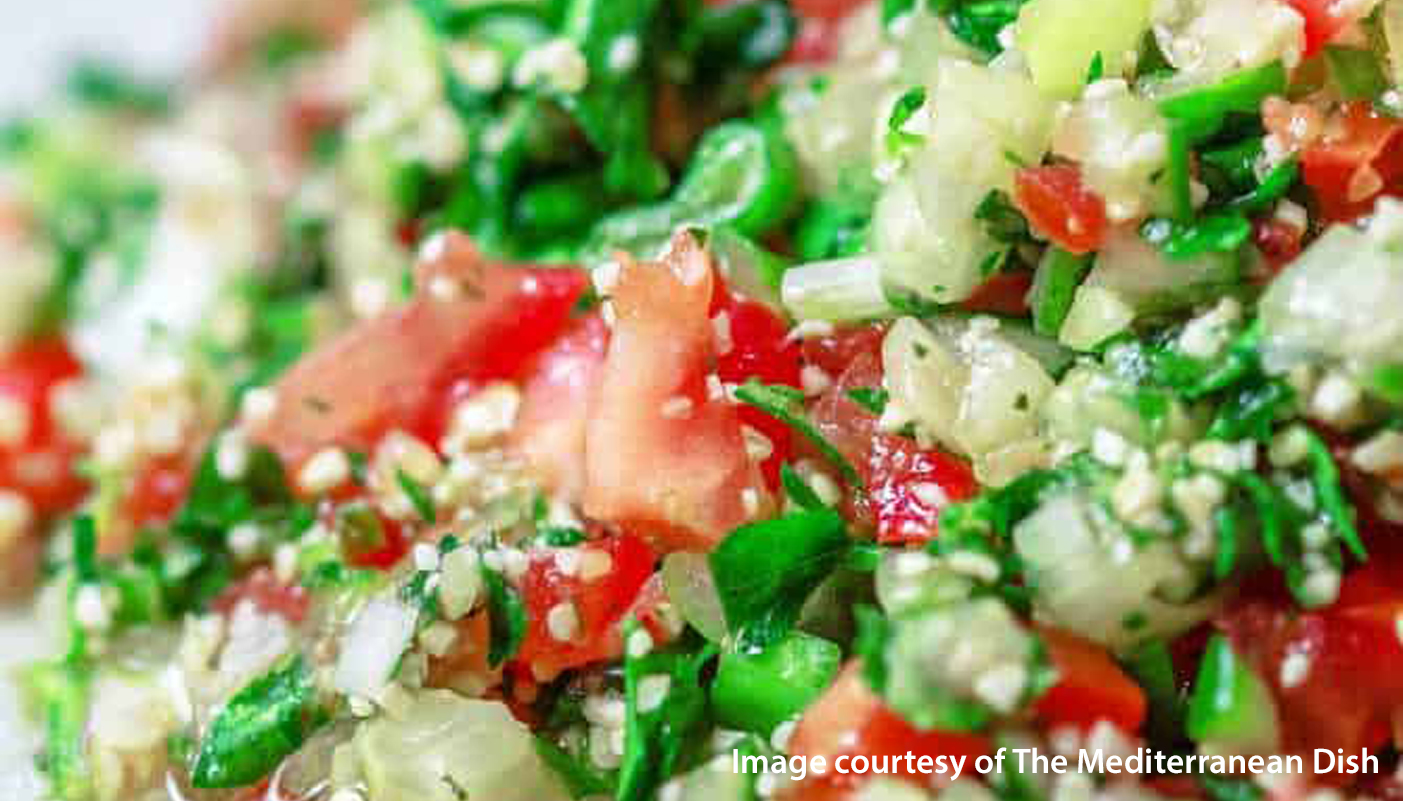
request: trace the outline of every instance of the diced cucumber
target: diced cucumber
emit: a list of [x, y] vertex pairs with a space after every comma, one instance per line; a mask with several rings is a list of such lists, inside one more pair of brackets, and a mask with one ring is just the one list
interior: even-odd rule
[[889, 186], [878, 202], [873, 223], [874, 242], [881, 265], [883, 282], [895, 291], [938, 303], [955, 303], [968, 298], [983, 280], [980, 268], [985, 259], [996, 247], [973, 215], [984, 194], [976, 185], [950, 179], [934, 172], [922, 172], [919, 164], [916, 180], [899, 179]]
[[1071, 98], [1079, 94], [1086, 81], [1092, 63], [1099, 56], [1107, 76], [1120, 75], [1126, 66], [1127, 54], [1135, 53], [1144, 35], [1149, 29], [1152, 0], [1032, 0], [1022, 8], [1015, 30], [1015, 41], [1027, 59], [1035, 84], [1045, 93], [1056, 98]]
[[1059, 331], [1059, 340], [1062, 344], [1079, 351], [1089, 351], [1114, 336], [1128, 329], [1135, 317], [1135, 309], [1115, 292], [1104, 287], [1083, 285], [1076, 293]]

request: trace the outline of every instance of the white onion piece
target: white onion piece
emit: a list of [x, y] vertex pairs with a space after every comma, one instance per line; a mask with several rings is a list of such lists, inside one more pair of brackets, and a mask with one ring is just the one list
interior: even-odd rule
[[396, 666], [413, 638], [417, 619], [417, 611], [391, 596], [379, 596], [368, 601], [351, 623], [343, 639], [333, 678], [334, 688], [347, 695], [367, 699], [378, 698], [389, 680]]
[[723, 641], [727, 631], [720, 601], [711, 572], [708, 560], [705, 555], [682, 552], [675, 552], [664, 559], [661, 570], [663, 585], [668, 598], [685, 621], [710, 641], [718, 643]]

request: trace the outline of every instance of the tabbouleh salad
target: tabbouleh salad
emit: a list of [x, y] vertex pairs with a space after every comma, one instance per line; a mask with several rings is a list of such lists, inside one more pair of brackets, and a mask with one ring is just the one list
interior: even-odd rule
[[[1403, 0], [312, 0], [232, 6], [198, 78], [157, 86], [95, 62], [75, 70], [63, 103], [0, 131], [0, 557], [8, 596], [31, 598], [65, 645], [17, 677], [44, 744], [36, 759], [58, 801], [462, 801], [834, 799], [861, 801], [1273, 801], [1399, 798], [1403, 708], [1403, 200]], [[1245, 756], [1373, 752], [1385, 765], [1379, 775], [977, 775], [757, 775], [732, 772], [732, 756], [981, 755], [1018, 746]]]

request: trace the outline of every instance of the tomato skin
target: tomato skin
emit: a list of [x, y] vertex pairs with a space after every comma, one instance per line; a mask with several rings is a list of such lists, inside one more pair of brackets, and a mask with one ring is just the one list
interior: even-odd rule
[[402, 427], [430, 442], [437, 442], [445, 417], [444, 400], [456, 385], [474, 385], [515, 376], [530, 357], [554, 341], [569, 321], [571, 310], [586, 287], [588, 279], [581, 270], [565, 268], [532, 268], [488, 262], [463, 235], [449, 234], [433, 249], [437, 253], [418, 267], [417, 285], [424, 288], [443, 277], [462, 287], [458, 298], [442, 300], [425, 291], [405, 305], [357, 325], [300, 360], [276, 385], [277, 406], [270, 418], [250, 428], [251, 441], [272, 449], [293, 468], [321, 448], [333, 445], [368, 451], [389, 428]]
[[[811, 775], [804, 782], [784, 782], [786, 799], [842, 798], [846, 791], [865, 782], [871, 774], [838, 773], [835, 761], [841, 757], [862, 755], [867, 757], [904, 756], [909, 750], [918, 760], [921, 756], [967, 758], [967, 770], [976, 758], [990, 753], [990, 744], [985, 737], [968, 733], [918, 730], [888, 708], [867, 685], [858, 662], [854, 661], [845, 666], [833, 684], [803, 713], [788, 744], [789, 756], [801, 756], [810, 762], [821, 755], [826, 760], [827, 772], [820, 776]], [[930, 779], [917, 773], [896, 775], [918, 785]]]
[[259, 567], [239, 581], [226, 588], [212, 603], [212, 608], [221, 614], [228, 615], [243, 601], [251, 601], [258, 610], [266, 614], [278, 614], [294, 624], [304, 620], [310, 607], [311, 597], [300, 584], [287, 584], [280, 581], [269, 567]]
[[1047, 648], [1050, 660], [1058, 673], [1058, 681], [1035, 703], [1035, 713], [1049, 728], [1071, 724], [1086, 734], [1098, 721], [1107, 720], [1129, 735], [1136, 734], [1144, 722], [1147, 711], [1147, 702], [1141, 687], [1123, 671], [1104, 648], [1074, 634], [1049, 627], [1038, 627], [1038, 633]]
[[881, 339], [868, 333], [856, 333], [852, 342], [837, 346], [853, 360], [830, 389], [814, 405], [810, 414], [817, 428], [853, 463], [867, 491], [854, 494], [847, 511], [856, 519], [870, 522], [875, 528], [878, 541], [890, 544], [920, 542], [937, 535], [939, 516], [946, 503], [931, 503], [927, 494], [916, 489], [921, 484], [936, 484], [950, 503], [967, 499], [978, 492], [978, 485], [967, 463], [936, 448], [923, 449], [913, 440], [879, 430], [877, 417], [853, 401], [847, 393], [855, 389], [882, 386]]
[[[719, 284], [713, 304], [719, 307], [713, 318], [725, 313], [732, 347], [717, 357], [716, 372], [722, 382], [740, 384], [753, 377], [764, 383], [800, 387], [801, 353], [799, 344], [788, 339], [788, 324], [764, 304], [738, 297]], [[753, 407], [745, 406], [739, 410], [742, 423], [758, 431], [770, 441], [774, 451], [760, 466], [770, 490], [778, 489], [780, 466], [792, 456], [793, 432], [788, 425]]]
[[1306, 146], [1301, 154], [1303, 180], [1314, 191], [1327, 221], [1351, 221], [1372, 211], [1376, 199], [1381, 195], [1398, 193], [1403, 184], [1403, 122], [1380, 115], [1367, 104], [1353, 102], [1338, 112], [1332, 124], [1326, 126], [1326, 134]]
[[[1396, 622], [1403, 613], [1403, 563], [1377, 557], [1345, 577], [1338, 602], [1324, 609], [1302, 613], [1280, 587], [1250, 593], [1220, 616], [1216, 624], [1229, 635], [1235, 650], [1245, 656], [1272, 688], [1282, 732], [1282, 753], [1296, 753], [1310, 759], [1315, 748], [1344, 749], [1348, 754], [1385, 745], [1393, 720], [1403, 708], [1403, 674], [1379, 666], [1403, 663], [1403, 644], [1397, 636]], [[1309, 661], [1305, 677], [1288, 688], [1282, 684], [1282, 662], [1292, 653], [1307, 654]]]
[[[635, 604], [653, 573], [655, 554], [641, 538], [630, 535], [616, 535], [577, 546], [577, 554], [583, 558], [588, 551], [599, 551], [609, 555], [613, 567], [603, 575], [588, 581], [576, 569], [571, 576], [563, 572], [556, 551], [543, 550], [533, 554], [520, 587], [528, 618], [527, 632], [514, 661], [529, 667], [531, 675], [542, 681], [552, 678], [565, 670], [615, 658], [622, 654], [622, 637], [617, 625]], [[552, 608], [563, 603], [571, 603], [578, 617], [578, 634], [563, 643], [552, 635], [548, 622]]]
[[68, 438], [53, 419], [50, 390], [65, 381], [78, 378], [83, 374], [83, 367], [62, 338], [55, 336], [27, 343], [0, 358], [0, 394], [24, 407], [28, 418], [28, 430], [23, 440], [16, 445], [0, 447], [0, 488], [23, 495], [39, 516], [46, 517], [65, 511], [83, 498], [88, 486], [73, 470], [73, 464], [83, 451], [82, 446]]
[[1015, 203], [1034, 228], [1066, 251], [1079, 255], [1098, 250], [1104, 242], [1108, 226], [1104, 200], [1085, 186], [1079, 168], [1069, 163], [1021, 168], [1016, 175]]

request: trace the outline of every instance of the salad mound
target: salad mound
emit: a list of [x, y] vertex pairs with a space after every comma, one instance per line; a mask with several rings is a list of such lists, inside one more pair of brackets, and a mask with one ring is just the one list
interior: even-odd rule
[[[36, 760], [56, 801], [542, 801], [546, 800], [1207, 801], [1387, 799], [1403, 790], [1403, 313], [1403, 0], [321, 0], [296, 4], [248, 0], [231, 8], [198, 79], [158, 86], [96, 62], [75, 69], [62, 103], [0, 130], [0, 555], [7, 597], [32, 599], [63, 645], [17, 678], [43, 747]], [[1370, 755], [1382, 768], [1360, 773], [1344, 761], [1295, 775], [1107, 769], [1140, 749], [1188, 760]], [[977, 758], [1028, 748], [1071, 759], [1065, 772], [975, 769]]]

